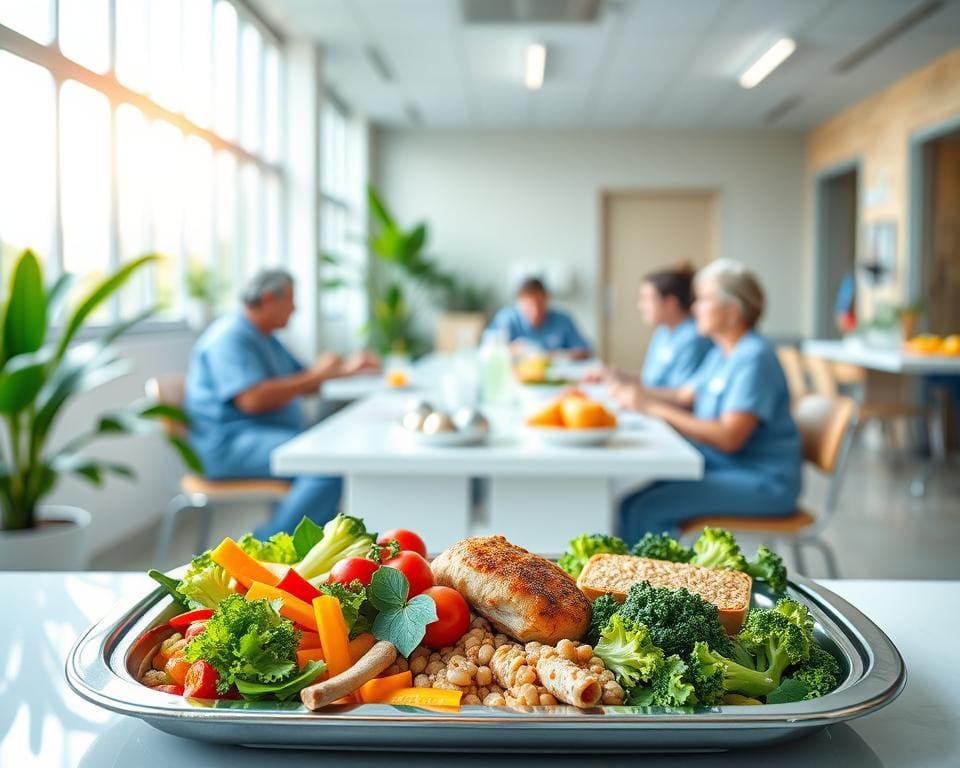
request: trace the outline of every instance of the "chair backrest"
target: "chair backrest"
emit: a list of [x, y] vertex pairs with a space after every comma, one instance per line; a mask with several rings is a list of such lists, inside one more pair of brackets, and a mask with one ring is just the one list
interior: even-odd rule
[[[182, 407], [185, 399], [185, 377], [181, 374], [168, 374], [149, 378], [145, 384], [145, 392], [147, 397], [157, 403], [178, 407]], [[166, 434], [186, 437], [187, 429], [181, 424], [170, 419], [163, 419], [163, 426]]]
[[839, 388], [833, 367], [829, 361], [820, 357], [804, 356], [804, 366], [812, 384], [812, 391], [821, 397], [836, 398], [839, 394]]
[[856, 415], [856, 404], [851, 398], [843, 396], [827, 397], [816, 394], [810, 394], [801, 398], [794, 404], [793, 415], [801, 438], [804, 458], [825, 473], [833, 474], [837, 468], [846, 437]]
[[437, 320], [435, 339], [435, 351], [441, 353], [453, 353], [464, 346], [473, 347], [478, 344], [486, 324], [486, 317], [483, 313], [475, 312], [447, 312], [440, 315]]
[[794, 402], [810, 391], [806, 380], [801, 353], [796, 347], [788, 345], [781, 345], [776, 348], [776, 353], [786, 378], [791, 399]]

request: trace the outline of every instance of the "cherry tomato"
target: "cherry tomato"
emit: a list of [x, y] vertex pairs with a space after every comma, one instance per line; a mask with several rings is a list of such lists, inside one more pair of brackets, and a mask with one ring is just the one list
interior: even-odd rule
[[402, 551], [395, 557], [384, 562], [383, 566], [394, 568], [401, 571], [406, 577], [410, 585], [409, 598], [419, 594], [434, 585], [429, 563], [421, 555], [411, 551]]
[[184, 686], [184, 696], [190, 698], [212, 699], [220, 698], [216, 688], [219, 677], [215, 669], [207, 661], [199, 660], [190, 665], [185, 677]]
[[179, 685], [161, 684], [163, 685], [152, 686], [152, 689], [163, 692], [181, 696], [184, 694], [184, 687]]
[[366, 558], [352, 557], [341, 560], [334, 565], [328, 577], [328, 583], [338, 583], [348, 586], [353, 580], [358, 580], [365, 586], [369, 586], [374, 572], [379, 568], [378, 564]]
[[384, 545], [393, 540], [397, 541], [400, 547], [401, 551], [410, 551], [415, 552], [425, 559], [427, 556], [427, 551], [426, 546], [422, 538], [414, 532], [404, 529], [395, 529], [380, 534], [377, 540], [377, 544]]
[[454, 589], [442, 586], [433, 586], [422, 593], [429, 596], [435, 601], [438, 619], [427, 625], [423, 644], [432, 648], [441, 648], [447, 646], [452, 646], [468, 631], [470, 624], [470, 612], [468, 604], [462, 596]]
[[206, 621], [202, 622], [195, 622], [189, 625], [189, 626], [184, 634], [185, 639], [190, 639], [204, 632], [206, 628]]

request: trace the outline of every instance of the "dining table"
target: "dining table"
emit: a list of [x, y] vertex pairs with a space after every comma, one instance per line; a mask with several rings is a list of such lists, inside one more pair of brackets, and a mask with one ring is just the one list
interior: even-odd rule
[[[525, 406], [519, 397], [479, 408], [491, 424], [489, 435], [481, 444], [468, 446], [428, 446], [401, 425], [402, 417], [414, 402], [428, 400], [436, 406], [444, 399], [438, 383], [453, 365], [448, 357], [433, 355], [414, 369], [416, 388], [396, 390], [385, 385], [363, 396], [272, 452], [271, 469], [276, 476], [340, 475], [345, 478], [346, 508], [375, 531], [398, 527], [398, 522], [429, 535], [430, 544], [442, 549], [467, 536], [493, 532], [506, 536], [511, 542], [549, 555], [563, 552], [572, 532], [614, 530], [614, 508], [620, 495], [661, 480], [697, 480], [703, 473], [703, 455], [663, 421], [637, 414], [621, 414], [617, 431], [602, 444], [585, 446], [551, 445], [524, 425]], [[591, 363], [567, 364], [566, 376], [579, 376]], [[475, 490], [480, 480], [486, 489], [482, 509]], [[603, 397], [602, 391], [592, 390], [594, 396]]]
[[960, 665], [949, 663], [950, 639], [960, 634], [960, 616], [949, 607], [960, 604], [960, 581], [824, 580], [822, 584], [867, 614], [898, 646], [907, 667], [907, 683], [899, 698], [877, 712], [849, 722], [835, 724], [797, 740], [765, 747], [715, 753], [629, 755], [432, 753], [400, 751], [387, 744], [370, 746], [381, 750], [324, 752], [290, 749], [251, 748], [189, 740], [164, 733], [139, 720], [99, 708], [72, 691], [64, 676], [65, 661], [76, 639], [117, 604], [130, 605], [156, 587], [143, 572], [0, 572], [0, 594], [6, 596], [4, 630], [0, 644], [0, 765], [4, 768], [169, 768], [173, 766], [251, 768], [329, 765], [382, 767], [388, 762], [398, 768], [505, 766], [567, 768], [640, 761], [646, 767], [683, 766], [698, 768], [843, 766], [847, 768], [954, 768], [960, 754]]

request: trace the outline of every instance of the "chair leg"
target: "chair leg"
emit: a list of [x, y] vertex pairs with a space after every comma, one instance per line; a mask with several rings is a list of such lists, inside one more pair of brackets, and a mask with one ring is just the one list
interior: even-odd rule
[[191, 503], [185, 495], [179, 494], [168, 503], [165, 511], [157, 541], [154, 558], [155, 567], [162, 570], [167, 564], [169, 557], [177, 517], [181, 511], [190, 507]]
[[840, 574], [836, 557], [831, 546], [820, 538], [811, 539], [809, 543], [813, 545], [822, 553], [825, 563], [828, 578], [835, 579], [840, 578]]
[[802, 544], [798, 541], [792, 541], [790, 544], [791, 551], [797, 572], [803, 575], [806, 575], [806, 567], [805, 560], [802, 549]]
[[203, 506], [198, 508], [199, 520], [196, 543], [196, 548], [195, 553], [200, 554], [208, 549], [211, 535], [212, 527], [213, 510], [211, 505], [208, 503]]

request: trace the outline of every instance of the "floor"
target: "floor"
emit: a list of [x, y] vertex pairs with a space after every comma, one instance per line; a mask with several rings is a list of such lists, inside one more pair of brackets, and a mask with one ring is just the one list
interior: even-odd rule
[[[898, 453], [861, 444], [851, 456], [841, 492], [837, 517], [824, 536], [833, 547], [839, 561], [842, 576], [853, 578], [907, 578], [960, 579], [960, 472], [955, 464], [941, 471], [930, 483], [925, 497], [916, 500], [909, 495], [909, 483], [920, 465], [918, 460], [907, 458]], [[144, 570], [152, 566], [152, 552], [157, 529], [150, 529], [127, 542], [95, 557], [92, 566], [96, 570]], [[218, 541], [225, 536], [236, 536], [254, 528], [266, 511], [256, 509], [223, 510], [214, 520], [212, 541]], [[172, 550], [171, 564], [186, 562], [194, 551], [196, 527], [186, 516], [177, 533]], [[813, 510], [818, 510], [826, 492], [825, 482], [811, 471], [806, 480], [806, 503]], [[823, 561], [815, 551], [807, 556], [807, 576], [826, 577]], [[743, 539], [743, 549], [751, 553], [760, 539]], [[783, 552], [787, 565], [792, 566], [788, 552]]]

